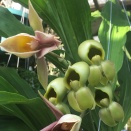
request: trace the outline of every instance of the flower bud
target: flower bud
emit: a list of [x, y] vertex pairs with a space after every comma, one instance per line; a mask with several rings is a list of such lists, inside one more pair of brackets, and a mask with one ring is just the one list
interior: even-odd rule
[[105, 86], [108, 84], [108, 79], [104, 76], [103, 75], [103, 71], [102, 74], [100, 81], [100, 85], [101, 84]]
[[93, 86], [97, 86], [99, 83], [101, 79], [102, 75], [100, 69], [100, 67], [95, 65], [91, 65], [93, 66], [90, 66], [90, 73], [88, 79], [89, 85]]
[[94, 109], [95, 107], [95, 101], [93, 96], [92, 93], [88, 87], [81, 87], [78, 91], [74, 92], [75, 91], [71, 91], [69, 92], [67, 98], [68, 96], [68, 101], [71, 107], [75, 110], [79, 112], [82, 112], [87, 109]]
[[117, 102], [114, 102], [110, 103], [110, 104], [108, 108], [106, 108], [100, 109], [99, 114], [99, 116], [104, 123], [109, 126], [113, 127], [114, 126], [120, 121], [124, 118], [124, 113], [123, 109], [120, 104], [117, 103]]
[[76, 90], [85, 85], [88, 79], [89, 74], [90, 70], [89, 66], [86, 62], [80, 61], [82, 62], [78, 62], [69, 67], [65, 74], [64, 81], [67, 88], [70, 89]]
[[103, 107], [107, 107], [112, 100], [113, 96], [112, 91], [112, 89], [110, 85], [108, 85], [104, 87], [95, 87], [96, 91], [95, 92], [95, 100], [98, 106]]
[[44, 97], [54, 104], [58, 103], [62, 101], [67, 92], [67, 90], [64, 84], [63, 78], [58, 78], [54, 79], [54, 80], [50, 82], [48, 86], [45, 94]]
[[[81, 59], [88, 63], [89, 64], [96, 64], [100, 62], [102, 60], [104, 60], [105, 54], [104, 50], [101, 44], [98, 42], [94, 40], [87, 40], [83, 42], [79, 45], [78, 49], [78, 53]], [[101, 57], [98, 57], [99, 56]]]
[[102, 62], [101, 61], [101, 65], [103, 74], [109, 81], [114, 79], [114, 78], [116, 74], [114, 63], [110, 62], [112, 61], [107, 60]]
[[69, 114], [70, 113], [70, 109], [69, 108], [65, 103], [61, 102], [62, 103], [58, 103], [55, 105], [57, 109], [58, 109], [64, 114]]
[[110, 110], [107, 108], [102, 108], [101, 110], [100, 108], [99, 115], [100, 119], [107, 125], [111, 127], [116, 126], [117, 123], [116, 123], [112, 117]]
[[119, 103], [115, 102], [113, 102], [109, 105], [109, 109], [112, 115], [113, 119], [117, 122], [121, 121], [124, 117], [124, 112], [122, 107]]

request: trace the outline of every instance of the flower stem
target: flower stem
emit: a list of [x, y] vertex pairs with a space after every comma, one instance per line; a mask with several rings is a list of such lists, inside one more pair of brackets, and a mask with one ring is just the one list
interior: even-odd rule
[[88, 113], [89, 120], [90, 124], [89, 122], [90, 128], [91, 131], [96, 131], [93, 120], [92, 115], [90, 109], [89, 111], [89, 115]]
[[[91, 111], [92, 110], [87, 110], [83, 112], [82, 112], [80, 116], [82, 118], [82, 122], [83, 120], [85, 124], [86, 121], [86, 130], [91, 131], [96, 131], [96, 130], [92, 116]], [[85, 126], [84, 124], [83, 126]], [[85, 129], [84, 128], [84, 130], [85, 130]]]

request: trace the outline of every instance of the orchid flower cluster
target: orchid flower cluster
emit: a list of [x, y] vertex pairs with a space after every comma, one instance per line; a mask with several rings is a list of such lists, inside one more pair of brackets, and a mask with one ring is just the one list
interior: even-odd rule
[[[27, 58], [35, 54], [36, 54], [38, 73], [40, 80], [46, 91], [43, 97], [43, 95], [39, 93], [41, 97], [57, 118], [57, 121], [46, 127], [40, 131], [55, 131], [59, 130], [72, 131], [79, 131], [80, 129], [82, 118], [74, 114], [71, 114], [70, 107], [74, 110], [81, 113], [85, 112], [88, 109], [93, 110], [96, 106], [100, 106], [99, 117], [104, 123], [109, 126], [115, 126], [118, 122], [122, 120], [124, 116], [124, 112], [120, 104], [113, 101], [113, 97], [112, 84], [116, 76], [116, 73], [114, 65], [110, 60], [104, 60], [105, 56], [104, 50], [101, 44], [94, 40], [87, 40], [81, 43], [78, 48], [78, 53], [81, 61], [77, 62], [70, 66], [68, 68], [63, 78], [57, 78], [52, 81], [47, 85], [47, 79], [42, 79], [41, 72], [43, 72], [41, 63], [45, 63], [44, 55], [58, 48], [61, 42], [54, 36], [50, 34], [43, 33], [42, 21], [36, 12], [29, 0], [29, 20], [30, 24], [34, 31], [35, 36], [29, 34], [23, 33], [18, 34], [14, 36], [8, 38], [0, 44], [0, 47], [4, 48], [7, 52], [15, 55], [21, 58]], [[44, 71], [47, 73], [45, 67]]]
[[[56, 106], [62, 113], [66, 114], [70, 112], [68, 105], [68, 104], [76, 111], [81, 113], [89, 109], [93, 110], [97, 106], [98, 106], [102, 109], [99, 110], [99, 116], [102, 121], [107, 125], [112, 127], [113, 126], [114, 126], [120, 121], [124, 118], [124, 113], [123, 109], [119, 103], [113, 101], [113, 92], [112, 85], [114, 78], [115, 80], [116, 73], [114, 65], [111, 61], [107, 60], [104, 60], [105, 54], [101, 44], [98, 42], [94, 40], [86, 40], [79, 45], [78, 49], [78, 53], [80, 57], [83, 61], [81, 61], [77, 62], [70, 66], [68, 68], [65, 74], [64, 78], [58, 78], [52, 81], [47, 87], [47, 88], [45, 95], [43, 96]], [[64, 102], [67, 97], [68, 103]]]

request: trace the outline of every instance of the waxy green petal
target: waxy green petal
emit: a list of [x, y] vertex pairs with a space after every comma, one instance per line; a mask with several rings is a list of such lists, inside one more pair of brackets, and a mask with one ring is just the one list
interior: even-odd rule
[[[104, 50], [101, 44], [102, 43], [97, 42], [99, 41], [93, 40], [87, 40], [83, 42], [79, 45], [78, 49], [78, 53], [81, 59], [88, 63], [89, 64], [94, 64], [98, 63], [98, 59], [100, 60], [99, 62], [102, 60], [104, 60], [105, 54]], [[101, 56], [99, 57], [98, 57], [95, 56]], [[94, 57], [97, 57], [95, 58], [94, 60]]]
[[77, 86], [80, 86], [75, 88], [79, 89], [77, 88], [84, 86], [85, 86], [85, 85], [87, 82], [90, 71], [89, 66], [86, 62], [81, 61], [79, 62], [78, 62], [74, 64], [71, 66], [69, 66], [69, 67], [65, 74], [64, 81], [66, 85], [66, 86], [68, 89], [72, 89], [71, 85], [73, 84], [70, 82], [75, 81], [75, 82], [78, 81], [79, 83], [79, 85]]
[[[95, 87], [96, 91], [95, 89], [95, 100], [98, 106], [103, 107], [104, 107], [111, 103], [112, 101], [113, 96], [112, 89], [111, 85], [107, 85], [104, 87]], [[107, 102], [108, 103], [103, 103], [103, 102]], [[106, 100], [104, 99], [108, 99], [108, 101]]]
[[65, 96], [67, 92], [67, 90], [64, 83], [63, 78], [57, 78], [55, 79], [49, 83], [49, 84], [46, 91], [45, 96], [44, 94], [45, 98], [47, 98], [50, 102], [50, 99], [55, 98], [55, 102], [56, 104], [62, 101]]

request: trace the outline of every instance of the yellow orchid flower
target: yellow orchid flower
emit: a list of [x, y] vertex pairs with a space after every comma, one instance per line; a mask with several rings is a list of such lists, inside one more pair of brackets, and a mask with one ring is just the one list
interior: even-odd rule
[[54, 35], [44, 33], [39, 31], [35, 31], [35, 36], [30, 35], [25, 33], [21, 33], [19, 34], [8, 38], [0, 44], [0, 48], [1, 47], [6, 51], [9, 53], [13, 54], [21, 58], [27, 58], [31, 56], [36, 53], [38, 58], [40, 58], [46, 54], [58, 48], [58, 47], [60, 43], [60, 41], [53, 36]]

